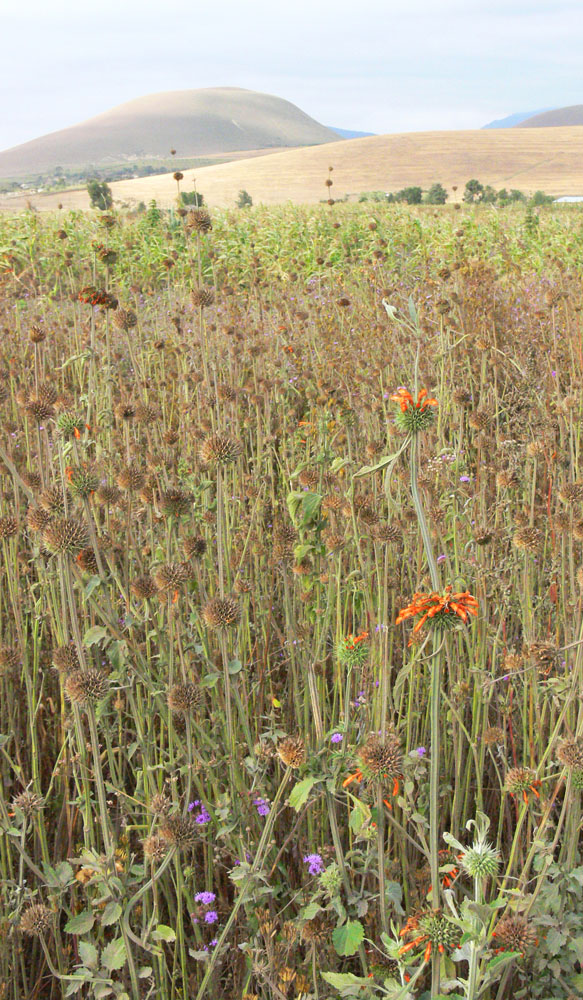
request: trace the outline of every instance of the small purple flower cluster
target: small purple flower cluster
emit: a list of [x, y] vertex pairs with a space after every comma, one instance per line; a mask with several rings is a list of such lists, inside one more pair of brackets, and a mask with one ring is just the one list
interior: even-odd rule
[[316, 876], [321, 874], [325, 870], [323, 861], [321, 856], [316, 853], [312, 853], [303, 857], [303, 861], [308, 864], [308, 870], [309, 874]]
[[195, 800], [189, 804], [188, 809], [189, 813], [193, 811], [195, 807], [199, 806], [200, 808], [195, 817], [195, 822], [198, 824], [203, 825], [211, 821], [211, 817], [205, 806], [201, 802], [200, 800]]
[[[219, 919], [217, 910], [210, 908], [216, 899], [216, 894], [211, 891], [204, 891], [196, 893], [194, 899], [199, 905], [198, 913], [192, 913], [191, 917], [193, 924], [198, 924], [201, 919], [206, 924], [210, 926], [216, 923]], [[218, 938], [213, 938], [208, 945], [204, 945], [203, 950], [207, 951], [211, 948], [215, 947], [217, 943]]]
[[257, 813], [261, 816], [265, 816], [269, 815], [270, 809], [269, 803], [263, 798], [259, 797], [253, 800], [253, 803], [256, 807]]

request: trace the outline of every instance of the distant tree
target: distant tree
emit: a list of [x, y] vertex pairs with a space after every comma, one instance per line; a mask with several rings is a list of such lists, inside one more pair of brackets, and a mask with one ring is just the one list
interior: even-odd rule
[[204, 196], [200, 192], [195, 191], [191, 192], [181, 192], [181, 203], [184, 205], [191, 205], [197, 207], [202, 207], [204, 203]]
[[444, 187], [439, 183], [434, 183], [428, 190], [425, 199], [427, 203], [435, 205], [440, 204], [445, 204], [448, 198], [448, 194]]
[[532, 197], [530, 201], [530, 205], [534, 206], [538, 206], [550, 204], [554, 202], [554, 196], [548, 195], [541, 191], [537, 190]]
[[497, 202], [502, 206], [507, 205], [510, 200], [510, 196], [508, 191], [505, 187], [497, 192]]
[[466, 183], [463, 197], [463, 201], [467, 203], [472, 203], [480, 200], [484, 191], [483, 185], [476, 179], [471, 179]]
[[416, 204], [420, 204], [422, 200], [422, 188], [417, 186], [413, 186], [400, 190], [402, 191], [397, 192], [396, 199], [411, 205]]
[[495, 189], [489, 185], [486, 185], [483, 190], [482, 195], [480, 200], [484, 203], [489, 204], [494, 204], [497, 199], [497, 193]]
[[517, 189], [511, 189], [509, 197], [512, 202], [522, 202], [526, 201], [526, 197], [524, 193]]
[[245, 189], [240, 189], [236, 203], [238, 208], [243, 208], [252, 206], [253, 202], [252, 197]]
[[113, 205], [113, 198], [111, 189], [107, 183], [92, 179], [87, 184], [87, 189], [90, 199], [91, 207], [104, 211], [111, 209]]

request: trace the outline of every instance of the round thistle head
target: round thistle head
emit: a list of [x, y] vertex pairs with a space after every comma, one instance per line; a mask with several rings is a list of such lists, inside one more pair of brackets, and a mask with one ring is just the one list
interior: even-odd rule
[[160, 499], [160, 510], [163, 515], [167, 517], [172, 516], [179, 517], [183, 515], [188, 514], [192, 507], [193, 499], [191, 494], [179, 488], [173, 488], [162, 492]]
[[69, 411], [65, 411], [57, 416], [56, 423], [57, 429], [62, 436], [68, 438], [79, 438], [85, 428], [85, 422], [82, 416]]
[[212, 305], [215, 300], [215, 293], [213, 288], [208, 286], [200, 286], [192, 289], [190, 296], [190, 302], [195, 307], [201, 308], [206, 308]]
[[117, 403], [114, 408], [114, 412], [117, 419], [123, 423], [128, 423], [134, 419], [136, 410], [135, 403], [130, 399], [124, 399]]
[[58, 486], [54, 485], [48, 487], [39, 494], [38, 501], [42, 509], [52, 516], [62, 516], [65, 512], [65, 503], [62, 489]]
[[153, 834], [142, 841], [144, 856], [153, 866], [160, 864], [168, 852], [168, 841], [161, 836]]
[[196, 232], [204, 234], [212, 230], [212, 220], [207, 210], [201, 207], [197, 207], [188, 212], [187, 222], [186, 224], [188, 228]]
[[372, 734], [358, 751], [358, 757], [364, 777], [379, 782], [384, 779], [395, 780], [401, 778], [403, 773], [403, 757], [399, 741], [396, 735], [390, 733], [383, 741], [377, 734]]
[[29, 340], [34, 344], [39, 344], [43, 342], [46, 338], [46, 331], [40, 326], [34, 323], [29, 330]]
[[422, 914], [418, 919], [418, 925], [420, 934], [424, 934], [434, 947], [439, 948], [440, 945], [447, 950], [454, 950], [459, 944], [461, 933], [460, 928], [451, 920], [438, 911], [429, 911]]
[[137, 577], [131, 584], [130, 589], [133, 595], [139, 600], [148, 600], [154, 597], [159, 592], [156, 584], [150, 575], [147, 574]]
[[137, 318], [135, 313], [131, 310], [117, 307], [119, 308], [113, 313], [113, 323], [119, 330], [127, 331], [133, 328], [137, 325]]
[[542, 534], [540, 530], [535, 527], [525, 526], [517, 530], [513, 536], [513, 545], [517, 548], [530, 553], [535, 553], [540, 550], [542, 543]]
[[99, 506], [113, 506], [117, 504], [122, 496], [121, 491], [117, 486], [108, 484], [101, 484], [96, 491], [94, 499]]
[[96, 554], [92, 546], [87, 546], [78, 553], [76, 557], [76, 562], [82, 572], [97, 575], [99, 570]]
[[11, 804], [12, 808], [20, 811], [28, 819], [35, 813], [41, 810], [44, 804], [43, 798], [30, 790], [25, 790], [14, 798]]
[[201, 536], [193, 536], [183, 540], [183, 552], [186, 559], [199, 559], [205, 554], [207, 547], [206, 540]]
[[395, 543], [403, 539], [403, 531], [397, 524], [381, 523], [376, 526], [373, 537], [378, 543], [383, 544]]
[[496, 875], [500, 861], [500, 854], [498, 850], [491, 845], [484, 842], [478, 842], [463, 853], [460, 860], [461, 866], [469, 875], [475, 878], [481, 878], [492, 877]]
[[166, 593], [178, 591], [187, 582], [189, 575], [187, 566], [183, 563], [168, 563], [155, 570], [153, 577], [157, 590], [161, 593]]
[[35, 533], [42, 531], [52, 520], [51, 514], [41, 507], [34, 507], [30, 506], [27, 511], [26, 518], [27, 526], [30, 532]]
[[326, 945], [330, 939], [330, 935], [333, 927], [327, 919], [323, 917], [317, 916], [315, 918], [305, 921], [301, 929], [300, 934], [301, 939], [307, 943], [322, 947]]
[[502, 728], [494, 726], [495, 727], [487, 727], [484, 731], [482, 739], [485, 745], [488, 746], [503, 744], [505, 739], [505, 734]]
[[186, 716], [191, 714], [195, 711], [201, 700], [201, 695], [200, 688], [194, 683], [187, 682], [174, 684], [169, 690], [167, 696], [167, 700], [168, 706], [172, 712]]
[[160, 835], [169, 843], [176, 846], [178, 850], [187, 850], [193, 848], [199, 840], [199, 829], [195, 818], [191, 813], [186, 816], [172, 815], [164, 819], [160, 827]]
[[33, 904], [26, 909], [23, 913], [19, 924], [19, 928], [21, 932], [30, 936], [39, 936], [47, 934], [53, 928], [54, 918], [54, 912], [42, 904]]
[[152, 796], [149, 807], [151, 813], [156, 816], [168, 816], [172, 804], [171, 799], [167, 797], [164, 793], [157, 793]]
[[583, 770], [583, 738], [573, 738], [564, 740], [559, 744], [556, 754], [557, 758], [564, 766], [574, 770]]
[[536, 773], [532, 769], [525, 767], [516, 767], [507, 771], [505, 782], [505, 787], [510, 793], [515, 794], [526, 793], [532, 787], [536, 780]]
[[18, 520], [14, 517], [10, 515], [6, 515], [1, 517], [0, 518], [0, 539], [8, 539], [15, 536], [18, 532]]
[[7, 645], [0, 645], [0, 675], [8, 675], [14, 672], [19, 667], [22, 658], [18, 648]]
[[44, 529], [42, 533], [43, 542], [47, 550], [52, 554], [67, 555], [75, 554], [87, 546], [89, 540], [86, 525], [76, 519], [66, 518], [59, 518], [50, 522]]
[[213, 630], [234, 627], [239, 624], [241, 617], [241, 609], [238, 602], [232, 597], [216, 597], [208, 601], [204, 608], [202, 613], [204, 621], [209, 628]]
[[76, 671], [68, 675], [65, 681], [65, 692], [71, 702], [80, 706], [84, 706], [98, 702], [106, 696], [109, 690], [109, 683], [107, 674], [102, 670], [91, 667]]
[[62, 674], [67, 675], [80, 670], [80, 663], [79, 658], [75, 644], [71, 642], [70, 644], [53, 649], [52, 654], [52, 662], [56, 669]]
[[536, 932], [525, 917], [510, 915], [501, 919], [492, 933], [496, 940], [497, 949], [504, 951], [515, 951], [523, 954], [536, 943]]
[[205, 465], [223, 465], [233, 462], [241, 454], [242, 448], [241, 444], [230, 436], [222, 434], [214, 434], [203, 441], [200, 447], [200, 458]]
[[286, 737], [280, 740], [277, 746], [277, 752], [280, 758], [285, 765], [291, 768], [297, 769], [305, 762], [306, 756], [306, 752], [304, 740], [300, 735]]
[[36, 472], [27, 469], [21, 472], [21, 477], [25, 485], [34, 493], [38, 492], [41, 488], [42, 484], [42, 480], [40, 474]]
[[364, 632], [358, 635], [349, 634], [338, 641], [336, 648], [336, 652], [339, 663], [343, 666], [353, 668], [362, 666], [368, 660], [370, 653], [370, 646], [367, 640], [369, 636], [368, 632]]
[[89, 466], [80, 466], [76, 467], [69, 467], [66, 471], [69, 489], [74, 498], [87, 499], [96, 491], [100, 484], [100, 480], [99, 476], [95, 470]]
[[145, 483], [145, 475], [141, 468], [134, 465], [129, 465], [120, 470], [116, 478], [116, 481], [119, 488], [128, 492], [135, 492], [141, 489]]
[[558, 495], [561, 501], [567, 505], [572, 505], [583, 501], [583, 484], [579, 483], [569, 483], [560, 488]]

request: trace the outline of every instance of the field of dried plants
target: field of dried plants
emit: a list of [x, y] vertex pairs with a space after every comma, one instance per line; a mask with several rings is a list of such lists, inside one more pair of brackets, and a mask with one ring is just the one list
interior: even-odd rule
[[0, 219], [0, 688], [0, 998], [331, 1000], [335, 997], [485, 1000], [575, 998], [583, 993], [583, 865], [579, 848], [583, 778], [583, 477], [581, 451], [583, 420], [583, 217], [579, 209], [508, 210], [321, 205], [217, 213], [149, 208], [145, 214], [6, 215]]

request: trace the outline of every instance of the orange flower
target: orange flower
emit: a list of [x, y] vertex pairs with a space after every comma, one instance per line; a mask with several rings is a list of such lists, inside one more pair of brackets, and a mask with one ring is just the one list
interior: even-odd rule
[[402, 412], [404, 413], [410, 408], [414, 408], [423, 412], [427, 406], [438, 406], [437, 400], [433, 398], [424, 398], [428, 396], [428, 389], [423, 389], [418, 393], [417, 402], [415, 402], [413, 397], [410, 392], [403, 387], [399, 387], [396, 393], [390, 397], [391, 400], [399, 403]]
[[442, 619], [446, 616], [459, 616], [465, 624], [470, 614], [477, 616], [478, 600], [467, 591], [453, 594], [451, 585], [445, 588], [443, 596], [435, 592], [430, 594], [414, 593], [412, 603], [401, 610], [396, 620], [397, 625], [409, 618], [420, 616], [412, 632], [418, 632], [426, 621], [439, 615]]

